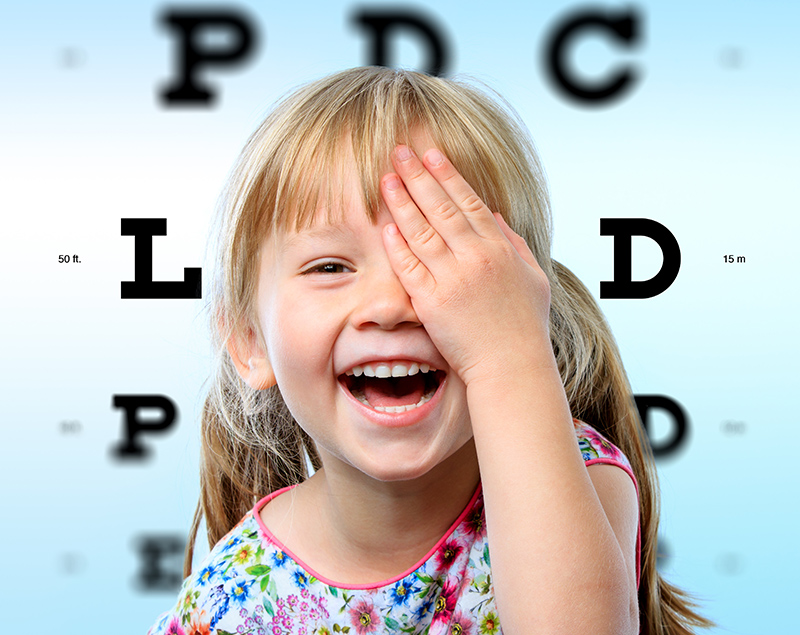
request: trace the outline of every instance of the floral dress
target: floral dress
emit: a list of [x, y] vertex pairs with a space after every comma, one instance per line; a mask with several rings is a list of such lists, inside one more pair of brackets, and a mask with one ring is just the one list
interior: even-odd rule
[[[281, 489], [264, 498], [215, 546], [196, 572], [185, 580], [176, 606], [151, 628], [147, 635], [217, 635], [240, 634], [269, 635], [393, 634], [424, 635], [498, 635], [502, 633], [493, 592], [490, 553], [487, 537], [482, 490], [479, 484], [469, 503], [443, 537], [416, 566], [395, 578], [370, 585], [342, 585], [316, 574], [270, 533], [261, 520], [259, 511], [269, 500], [292, 488]], [[586, 465], [606, 463], [618, 466], [634, 478], [629, 462], [622, 452], [587, 424], [575, 420], [574, 424], [579, 446]]]

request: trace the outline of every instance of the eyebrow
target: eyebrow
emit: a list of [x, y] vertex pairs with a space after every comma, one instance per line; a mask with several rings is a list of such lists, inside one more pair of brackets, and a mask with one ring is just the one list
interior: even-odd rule
[[284, 241], [280, 249], [283, 252], [299, 244], [321, 239], [353, 240], [354, 233], [347, 225], [339, 224], [325, 224], [302, 230], [296, 233]]

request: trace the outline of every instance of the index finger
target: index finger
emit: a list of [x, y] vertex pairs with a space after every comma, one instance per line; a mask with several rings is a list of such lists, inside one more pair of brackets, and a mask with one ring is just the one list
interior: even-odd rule
[[[423, 162], [408, 146], [398, 144], [391, 157], [396, 170], [404, 185], [403, 191], [407, 193], [411, 206], [418, 211], [419, 221], [423, 221], [441, 235], [442, 239], [449, 244], [452, 240], [475, 239], [474, 230], [458, 205], [441, 186]], [[399, 203], [403, 198], [396, 194], [395, 198]]]
[[423, 155], [423, 163], [444, 191], [463, 213], [475, 232], [484, 238], [496, 238], [502, 234], [499, 226], [490, 209], [486, 205], [447, 157], [439, 149], [431, 148]]

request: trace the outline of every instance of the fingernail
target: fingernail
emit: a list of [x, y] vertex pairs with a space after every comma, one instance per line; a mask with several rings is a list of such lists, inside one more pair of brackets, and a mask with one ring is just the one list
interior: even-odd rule
[[396, 155], [399, 160], [404, 161], [412, 157], [413, 155], [412, 151], [408, 147], [404, 145], [399, 145], [396, 150]]
[[388, 234], [394, 235], [398, 235], [399, 233], [399, 229], [396, 224], [392, 223], [391, 223], [386, 226], [386, 230]]
[[444, 158], [443, 154], [436, 149], [430, 149], [427, 153], [427, 159], [429, 163], [433, 166], [439, 166], [443, 162]]
[[385, 186], [388, 190], [397, 190], [400, 186], [400, 182], [399, 178], [395, 175], [391, 175], [386, 178], [384, 182]]

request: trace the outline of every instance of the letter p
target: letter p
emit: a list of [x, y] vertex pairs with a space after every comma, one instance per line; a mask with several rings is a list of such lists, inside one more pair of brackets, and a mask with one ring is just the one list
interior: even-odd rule
[[[234, 12], [228, 11], [199, 11], [195, 9], [191, 12], [168, 11], [162, 18], [162, 22], [178, 34], [180, 42], [178, 57], [178, 77], [160, 93], [160, 97], [167, 106], [178, 104], [197, 103], [211, 106], [216, 94], [198, 79], [198, 72], [203, 66], [218, 65], [232, 66], [246, 59], [253, 46], [255, 38], [247, 19]], [[208, 36], [212, 34], [228, 36], [228, 41], [223, 45], [209, 46]]]
[[[148, 457], [151, 451], [139, 441], [138, 436], [143, 433], [162, 432], [172, 427], [177, 417], [177, 411], [175, 405], [168, 397], [161, 395], [113, 395], [113, 408], [124, 409], [124, 426], [125, 438], [122, 442], [112, 449], [112, 455], [120, 459], [144, 459]], [[143, 408], [160, 410], [162, 415], [159, 419], [151, 420], [140, 417], [140, 412]]]

